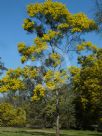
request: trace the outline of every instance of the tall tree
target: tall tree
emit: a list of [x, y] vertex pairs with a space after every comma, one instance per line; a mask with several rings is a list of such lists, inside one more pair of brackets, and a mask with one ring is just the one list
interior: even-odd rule
[[[94, 21], [89, 19], [85, 14], [81, 13], [75, 14], [71, 14], [68, 10], [65, 5], [59, 2], [54, 2], [51, 0], [47, 0], [43, 3], [37, 3], [31, 4], [27, 6], [27, 11], [29, 18], [24, 19], [23, 29], [32, 34], [34, 34], [34, 41], [32, 45], [30, 46], [27, 45], [23, 42], [19, 43], [18, 46], [19, 53], [20, 53], [22, 57], [21, 58], [22, 63], [23, 63], [30, 60], [34, 61], [33, 65], [38, 67], [39, 66], [40, 67], [40, 71], [34, 67], [33, 67], [32, 71], [27, 72], [28, 73], [27, 77], [31, 79], [33, 75], [33, 79], [34, 85], [33, 90], [34, 96], [33, 94], [32, 100], [36, 101], [45, 96], [47, 91], [51, 91], [55, 94], [56, 100], [56, 136], [60, 136], [59, 129], [59, 98], [59, 94], [63, 85], [67, 83], [68, 80], [67, 67], [65, 60], [65, 53], [68, 57], [69, 51], [74, 50], [72, 47], [73, 42], [77, 43], [82, 40], [81, 39], [80, 35], [84, 33], [89, 32], [96, 29], [97, 27]], [[23, 84], [22, 78], [18, 78], [22, 76], [22, 72], [17, 72], [16, 70], [16, 75], [11, 73], [15, 73], [15, 71], [11, 71], [8, 75], [13, 78], [9, 81], [8, 82], [9, 79], [10, 78], [6, 79], [6, 83], [3, 87], [4, 87], [4, 90], [16, 90], [25, 88], [25, 84]], [[39, 80], [36, 80], [36, 77], [40, 77]], [[1, 81], [5, 83], [5, 78]], [[7, 82], [10, 85], [8, 86], [7, 87]], [[0, 90], [3, 90], [3, 89], [2, 86]], [[44, 67], [44, 70], [41, 69]], [[24, 74], [23, 77], [25, 77]], [[12, 84], [9, 83], [12, 82]], [[25, 74], [26, 75], [26, 71]]]
[[30, 46], [26, 46], [23, 42], [18, 45], [19, 52], [20, 52], [22, 56], [21, 60], [24, 62], [30, 59], [40, 61], [40, 65], [44, 65], [46, 70], [45, 74], [41, 73], [42, 80], [42, 84], [37, 84], [34, 90], [34, 93], [33, 100], [35, 100], [39, 99], [39, 96], [43, 96], [45, 92], [46, 89], [55, 91], [56, 99], [56, 112], [57, 114], [56, 119], [57, 117], [56, 124], [56, 135], [59, 136], [59, 92], [64, 83], [66, 83], [67, 79], [66, 74], [66, 69], [63, 52], [64, 53], [68, 55], [72, 41], [78, 41], [80, 37], [80, 34], [86, 32], [96, 29], [96, 25], [93, 21], [88, 19], [83, 13], [72, 15], [62, 3], [57, 2], [53, 2], [50, 0], [48, 0], [43, 3], [30, 4], [27, 8], [27, 12], [30, 17], [24, 20], [24, 26], [23, 24], [24, 29], [28, 31], [28, 32], [35, 33], [37, 37], [34, 40], [34, 45]]

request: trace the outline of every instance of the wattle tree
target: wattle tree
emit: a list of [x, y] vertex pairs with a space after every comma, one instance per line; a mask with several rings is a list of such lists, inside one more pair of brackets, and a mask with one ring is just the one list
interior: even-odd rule
[[[88, 18], [84, 13], [80, 13], [74, 14], [70, 13], [66, 6], [62, 3], [58, 2], [54, 2], [51, 0], [46, 0], [45, 2], [41, 3], [37, 3], [31, 4], [27, 6], [27, 12], [28, 16], [24, 21], [23, 27], [27, 32], [32, 34], [34, 37], [33, 42], [31, 46], [27, 45], [23, 42], [18, 43], [18, 50], [21, 56], [21, 62], [24, 63], [28, 61], [33, 61], [33, 67], [30, 68], [30, 66], [23, 69], [9, 70], [7, 74], [1, 81], [1, 89], [0, 87], [1, 92], [4, 92], [10, 90], [19, 90], [26, 89], [26, 86], [23, 79], [27, 78], [31, 79], [34, 84], [33, 89], [33, 93], [32, 100], [37, 101], [41, 98], [42, 98], [46, 95], [46, 91], [53, 91], [54, 94], [55, 92], [56, 102], [56, 136], [60, 136], [59, 129], [59, 122], [60, 118], [59, 111], [59, 94], [61, 90], [61, 89], [68, 81], [68, 77], [66, 61], [65, 57], [68, 57], [70, 51], [74, 51], [76, 50], [73, 43], [74, 42], [77, 44], [82, 42], [81, 35], [82, 34], [90, 32], [96, 29], [97, 29], [97, 27], [94, 21]], [[40, 77], [40, 80], [37, 80], [38, 77]], [[44, 70], [41, 69], [43, 68]]]

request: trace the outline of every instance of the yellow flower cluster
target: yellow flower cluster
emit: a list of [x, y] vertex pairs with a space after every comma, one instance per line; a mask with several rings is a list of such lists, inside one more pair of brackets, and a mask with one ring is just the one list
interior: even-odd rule
[[24, 50], [26, 46], [25, 43], [22, 42], [18, 44], [18, 51], [21, 52]]
[[32, 100], [39, 100], [42, 96], [43, 98], [45, 94], [45, 90], [44, 86], [43, 86], [40, 84], [36, 85], [36, 86], [34, 90], [34, 97], [33, 95]]
[[45, 1], [44, 3], [40, 3], [32, 4], [27, 7], [27, 11], [29, 15], [29, 16], [33, 17], [40, 13], [45, 14], [43, 15], [48, 16], [55, 20], [56, 20], [60, 21], [61, 19], [61, 18], [65, 17], [63, 18], [68, 18], [68, 17], [70, 14], [65, 5], [59, 2], [52, 2], [51, 0], [49, 1]]
[[50, 81], [46, 82], [46, 84], [47, 88], [51, 90], [55, 90], [56, 86], [56, 83], [55, 85], [54, 81]]
[[26, 56], [22, 56], [21, 59], [21, 63], [23, 63], [27, 61], [27, 57]]
[[13, 91], [25, 89], [24, 83], [19, 79], [15, 78], [11, 78], [7, 77], [8, 78], [4, 78], [0, 81], [2, 84], [0, 87], [0, 92], [7, 92], [5, 91], [13, 90]]
[[26, 67], [28, 66], [24, 67], [22, 74], [25, 78], [30, 78], [30, 79], [34, 78], [38, 76], [38, 72], [36, 68], [30, 67]]
[[34, 41], [36, 45], [35, 47], [35, 51], [36, 53], [40, 53], [48, 48], [48, 46], [46, 42], [42, 41], [42, 39], [38, 37], [37, 38], [36, 37]]
[[78, 32], [89, 31], [95, 29], [97, 29], [97, 27], [94, 21], [89, 19], [86, 15], [82, 13], [78, 13], [78, 14], [73, 15], [72, 20], [70, 20], [71, 25], [72, 29], [71, 31], [74, 32]]
[[54, 71], [50, 70], [48, 71], [47, 71], [44, 77], [45, 83], [46, 83], [46, 87], [51, 90], [56, 90], [54, 89], [60, 88], [61, 85], [65, 83], [68, 78], [66, 71], [61, 72], [59, 71]]
[[61, 56], [57, 53], [52, 53], [50, 56], [50, 57], [54, 62], [53, 66], [55, 67], [59, 65], [61, 62]]
[[64, 76], [64, 73], [59, 71], [55, 71], [54, 76], [54, 82], [58, 84], [63, 84], [65, 82], [66, 78], [66, 73]]
[[0, 81], [1, 84], [0, 88], [0, 92], [5, 92], [11, 90], [16, 91], [17, 90], [21, 90], [25, 89], [25, 86], [23, 82], [20, 78], [23, 70], [20, 68], [18, 68], [14, 70], [13, 69], [9, 69], [6, 74], [7, 75], [3, 77]]
[[0, 91], [1, 93], [9, 91], [8, 90], [8, 89], [7, 85], [2, 85], [4, 86], [0, 87]]
[[29, 47], [27, 47], [23, 50], [22, 50], [21, 54], [23, 55], [21, 58], [21, 62], [23, 63], [27, 61], [28, 59], [32, 59], [30, 60], [35, 61], [36, 58], [33, 56], [36, 51], [36, 49], [34, 45], [33, 45]]
[[22, 55], [21, 60], [22, 64], [23, 63], [29, 59], [31, 59], [33, 61], [37, 60], [36, 59], [34, 56], [34, 54], [40, 53], [48, 48], [47, 43], [40, 38], [38, 37], [36, 37], [34, 41], [35, 45], [34, 45], [27, 47], [24, 42], [23, 44], [22, 42], [18, 44], [18, 50], [21, 54]]
[[24, 83], [19, 79], [13, 78], [15, 79], [10, 79], [9, 82], [8, 90], [11, 90], [9, 89], [16, 91], [16, 90], [20, 90], [25, 89]]
[[46, 73], [46, 75], [44, 77], [45, 80], [47, 81], [52, 79], [54, 75], [54, 72], [52, 70], [48, 70]]
[[6, 74], [6, 77], [18, 78], [22, 73], [22, 70], [19, 66], [17, 69], [13, 70], [14, 69], [9, 69]]
[[22, 64], [23, 63], [29, 59], [29, 58], [32, 59], [33, 58], [34, 61], [35, 59], [35, 57], [34, 59], [32, 55], [35, 53], [35, 46], [33, 45], [29, 47], [26, 46], [25, 43], [22, 42], [18, 44], [18, 50], [21, 54], [22, 55], [21, 60]]
[[97, 47], [90, 42], [84, 42], [80, 44], [77, 46], [77, 49], [79, 52], [85, 50], [86, 49], [91, 50], [95, 52], [97, 51]]
[[55, 60], [59, 60], [60, 59], [60, 55], [57, 53], [52, 53], [50, 56], [51, 58]]
[[30, 17], [32, 17], [39, 13], [40, 12], [44, 11], [43, 10], [42, 6], [43, 7], [44, 6], [40, 3], [34, 3], [36, 4], [31, 4], [27, 6], [27, 11]]
[[76, 66], [72, 66], [68, 68], [68, 69], [73, 77], [74, 76], [76, 75], [77, 72], [77, 74], [80, 73], [80, 68], [74, 67]]
[[14, 90], [14, 91], [18, 90], [22, 90], [26, 89], [26, 83], [24, 83], [23, 79], [29, 79], [27, 78], [32, 79], [36, 79], [37, 77], [38, 75], [39, 77], [39, 69], [35, 67], [31, 66], [33, 67], [25, 66], [24, 68], [20, 68], [18, 67], [17, 69], [13, 70], [14, 69], [9, 69], [6, 74], [0, 81], [0, 92], [5, 92], [10, 90]]
[[24, 22], [23, 26], [24, 30], [31, 31], [34, 29], [34, 22], [33, 22], [29, 19], [25, 19]]
[[54, 30], [49, 30], [48, 33], [43, 35], [42, 40], [46, 41], [50, 41], [54, 38], [59, 35], [59, 32], [53, 31]]
[[70, 15], [70, 14], [65, 5], [59, 2], [46, 1], [43, 5], [43, 11], [45, 15], [51, 15], [51, 16], [53, 19], [58, 21], [61, 20], [61, 17], [66, 17]]
[[[29, 15], [29, 16], [33, 17], [37, 17], [35, 16], [40, 13], [45, 16], [48, 22], [46, 23], [50, 23], [52, 21], [50, 20], [54, 20], [58, 22], [59, 22], [58, 29], [63, 30], [70, 28], [72, 33], [75, 32], [89, 31], [95, 29], [97, 29], [97, 27], [94, 21], [89, 19], [85, 14], [81, 13], [80, 13], [73, 15], [69, 12], [65, 5], [59, 2], [54, 2], [50, 0], [51, 1], [45, 1], [44, 3], [40, 3], [32, 4], [27, 7], [27, 11]], [[48, 39], [47, 35], [44, 36]]]
[[66, 32], [69, 27], [69, 24], [67, 23], [62, 23], [58, 25], [58, 30], [62, 30], [65, 31], [66, 29]]

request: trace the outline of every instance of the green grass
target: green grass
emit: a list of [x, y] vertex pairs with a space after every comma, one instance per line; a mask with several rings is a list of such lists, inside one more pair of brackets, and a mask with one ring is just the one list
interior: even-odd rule
[[[55, 130], [49, 129], [41, 129], [43, 130], [39, 129], [29, 129], [23, 128], [25, 129], [10, 128], [0, 128], [0, 136], [55, 136]], [[101, 133], [94, 131], [84, 131], [70, 130], [61, 130], [61, 136], [102, 136], [102, 133]]]

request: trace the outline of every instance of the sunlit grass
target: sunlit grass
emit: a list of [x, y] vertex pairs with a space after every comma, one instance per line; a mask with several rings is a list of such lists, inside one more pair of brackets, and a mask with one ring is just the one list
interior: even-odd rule
[[[55, 130], [51, 129], [33, 129], [19, 128], [0, 128], [0, 136], [55, 136]], [[61, 130], [61, 136], [102, 136], [102, 133], [101, 133], [94, 131], [83, 131], [79, 130], [81, 131], [77, 130]]]

